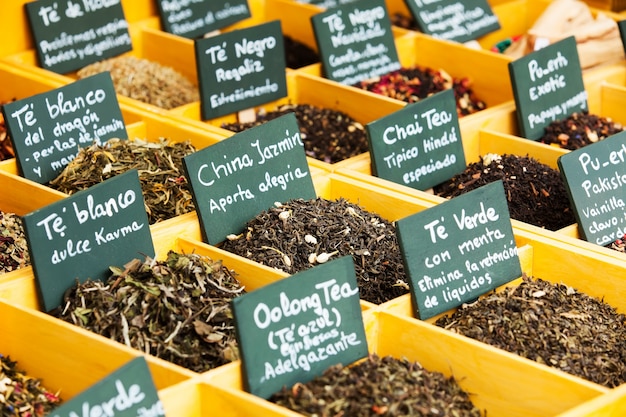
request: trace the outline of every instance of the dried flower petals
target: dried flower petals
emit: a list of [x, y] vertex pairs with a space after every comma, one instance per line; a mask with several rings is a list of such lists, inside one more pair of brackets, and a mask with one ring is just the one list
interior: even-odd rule
[[575, 150], [604, 139], [608, 137], [624, 130], [622, 125], [611, 120], [612, 119], [590, 114], [586, 111], [573, 113], [565, 119], [553, 121], [545, 129], [545, 133], [538, 141], [546, 144], [555, 145], [568, 150]]
[[457, 104], [457, 112], [460, 117], [477, 112], [486, 108], [486, 103], [477, 98], [470, 86], [470, 82], [468, 78], [455, 79], [442, 70], [436, 70], [429, 68], [412, 67], [400, 69], [381, 76], [374, 80], [366, 80], [356, 84], [355, 87], [359, 88], [409, 103], [415, 102], [447, 89], [453, 89]]
[[[7, 127], [2, 112], [0, 111], [0, 161], [16, 157], [15, 156], [15, 152], [11, 141], [9, 137]], [[7, 103], [0, 103], [0, 110], [1, 110], [3, 104]]]
[[48, 414], [62, 403], [58, 393], [53, 393], [43, 387], [40, 380], [27, 375], [22, 371], [17, 368], [17, 362], [12, 360], [7, 356], [0, 355], [0, 414], [4, 417], [42, 417]]

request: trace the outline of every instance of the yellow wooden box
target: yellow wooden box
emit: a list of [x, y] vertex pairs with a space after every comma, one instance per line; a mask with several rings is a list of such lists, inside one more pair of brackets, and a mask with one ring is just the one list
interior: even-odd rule
[[[160, 138], [165, 138], [173, 142], [178, 142], [189, 141], [198, 150], [202, 149], [215, 143], [223, 139], [223, 137], [210, 130], [206, 129], [201, 126], [193, 126], [168, 117], [160, 115], [126, 105], [120, 105], [129, 140], [139, 139], [157, 143]], [[11, 159], [0, 162], [0, 170], [15, 175], [20, 175], [18, 165], [16, 159]]]
[[[42, 385], [52, 392], [60, 391], [60, 395], [63, 400], [69, 400], [136, 357], [142, 356], [141, 352], [92, 334], [77, 327], [34, 310], [20, 307], [0, 298], [0, 353], [18, 362], [18, 369], [24, 371], [28, 376], [42, 380]], [[197, 374], [154, 357], [145, 356], [157, 389], [163, 389], [191, 378]]]
[[[190, 80], [197, 87], [197, 76], [193, 41], [161, 31], [159, 17], [144, 17], [144, 19], [129, 24], [129, 32], [132, 44], [132, 50], [121, 55], [146, 59], [174, 69]], [[26, 45], [22, 45], [25, 49], [15, 50], [3, 56], [0, 60], [11, 66], [17, 67], [39, 76], [53, 80], [63, 86], [77, 79], [76, 73], [59, 74], [39, 66], [31, 37], [28, 35], [28, 41]], [[127, 97], [118, 95], [118, 101], [123, 104], [160, 114], [166, 114], [168, 110]], [[16, 23], [27, 23], [25, 17], [20, 16]]]
[[[0, 211], [4, 213], [12, 213], [21, 216], [64, 198], [65, 194], [17, 176], [0, 174], [0, 189], [5, 191], [5, 196], [0, 199]], [[0, 283], [7, 282], [25, 273], [32, 274], [32, 267], [29, 265], [14, 271], [0, 274]]]
[[609, 392], [598, 396], [557, 416], [558, 417], [622, 417], [626, 412], [626, 384], [612, 390]]
[[[465, 78], [469, 79], [471, 87], [477, 97], [486, 103], [487, 107], [483, 112], [514, 99], [507, 66], [511, 59], [488, 51], [472, 49], [457, 43], [436, 39], [418, 32], [411, 32], [403, 36], [394, 38], [400, 62], [403, 67], [425, 67], [437, 70], [443, 70], [453, 77], [461, 79]], [[322, 77], [322, 64], [313, 64], [298, 71], [314, 76]], [[370, 92], [366, 94], [376, 94]], [[474, 115], [464, 117], [473, 117]]]
[[[10, 41], [5, 41], [0, 43], [0, 57], [20, 52], [34, 48], [33, 41], [29, 28], [24, 6], [32, 0], [10, 0], [0, 2], [0, 16], [2, 16], [3, 26], [9, 36]], [[131, 23], [138, 21], [157, 14], [156, 3], [152, 0], [121, 0], [126, 20]]]
[[[471, 393], [471, 398], [475, 405], [492, 417], [504, 416], [515, 417], [552, 416], [606, 393], [607, 389], [530, 362], [508, 353], [454, 334], [431, 325], [383, 311], [372, 310], [363, 312], [369, 352], [384, 356], [389, 355], [419, 362], [427, 370], [440, 372], [447, 376], [453, 376], [463, 389]], [[218, 405], [220, 416], [264, 415], [273, 416], [296, 416], [301, 415], [243, 391], [241, 362], [237, 361], [219, 368], [196, 379], [161, 390], [159, 394], [166, 411], [179, 411], [190, 417], [200, 416], [212, 410], [214, 404]]]

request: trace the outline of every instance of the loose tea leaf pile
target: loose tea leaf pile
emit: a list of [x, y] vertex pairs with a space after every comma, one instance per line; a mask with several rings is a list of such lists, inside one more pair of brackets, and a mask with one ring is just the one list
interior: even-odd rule
[[13, 148], [12, 143], [9, 137], [7, 127], [4, 118], [3, 114], [1, 111], [2, 105], [7, 103], [0, 103], [0, 161], [16, 157], [15, 156], [15, 152]]
[[472, 305], [464, 305], [453, 314], [436, 320], [436, 325], [572, 374], [601, 385], [612, 388], [626, 382], [626, 316], [619, 314], [609, 305], [565, 285], [551, 283], [541, 279], [533, 279], [525, 276], [519, 287], [510, 287], [501, 292], [489, 294]]
[[28, 247], [25, 234], [20, 217], [13, 213], [0, 212], [0, 274], [16, 270], [30, 264], [30, 256], [28, 251]]
[[148, 259], [143, 262], [136, 260], [130, 262], [123, 268], [111, 267], [112, 274], [106, 282], [88, 280], [71, 288], [65, 295], [63, 305], [53, 314], [66, 321], [134, 348], [197, 372], [203, 372], [238, 359], [238, 350], [230, 301], [243, 293], [243, 288], [229, 269], [209, 258], [195, 254], [183, 255], [171, 251], [164, 262]]
[[199, 100], [199, 90], [191, 81], [174, 69], [149, 60], [130, 56], [119, 56], [88, 65], [77, 72], [77, 76], [81, 79], [103, 72], [109, 71], [117, 94], [165, 109], [170, 109]]
[[285, 388], [271, 397], [271, 401], [307, 416], [337, 416], [366, 417], [379, 415], [384, 416], [435, 416], [480, 417], [481, 413], [472, 403], [467, 393], [461, 389], [453, 377], [448, 378], [438, 372], [427, 371], [418, 363], [389, 356], [381, 358], [371, 354], [366, 360], [352, 366], [337, 365], [329, 368], [320, 376], [305, 384], [299, 383], [290, 388]]
[[575, 113], [564, 119], [551, 122], [545, 129], [545, 134], [538, 141], [548, 144], [553, 144], [562, 148], [571, 150], [575, 150], [599, 141], [624, 130], [622, 125], [614, 122], [609, 118], [593, 115], [586, 111]]
[[294, 112], [298, 121], [302, 140], [304, 144], [306, 154], [311, 157], [329, 163], [335, 163], [363, 153], [368, 151], [368, 142], [364, 127], [345, 113], [335, 110], [318, 107], [306, 104], [294, 105], [289, 104], [278, 107], [275, 111], [257, 113], [256, 121], [248, 123], [242, 123], [222, 124], [223, 128], [236, 132], [240, 132], [249, 128], [259, 125], [288, 113]]
[[4, 356], [0, 353], [0, 416], [5, 417], [42, 417], [48, 414], [62, 403], [58, 393], [53, 393], [48, 390], [42, 385], [40, 380], [27, 375], [21, 370], [17, 368], [17, 362], [11, 360], [9, 356]]
[[48, 184], [51, 188], [70, 194], [86, 189], [116, 175], [137, 168], [150, 224], [189, 212], [195, 209], [188, 183], [184, 174], [182, 160], [185, 156], [195, 152], [195, 148], [188, 142], [169, 142], [166, 138], [154, 143], [140, 140], [128, 140], [112, 139], [101, 145], [94, 144], [89, 147], [80, 149], [79, 153], [58, 176]]
[[319, 56], [317, 52], [303, 43], [291, 37], [283, 35], [286, 60], [286, 64], [288, 68], [297, 69], [309, 65], [320, 62]]
[[407, 293], [409, 289], [393, 224], [341, 198], [335, 201], [318, 198], [314, 200], [297, 199], [262, 212], [248, 223], [242, 234], [235, 236], [231, 234], [222, 246], [223, 249], [268, 266], [293, 274], [338, 257], [351, 255], [354, 260], [357, 279], [361, 299], [374, 303], [379, 304]]
[[564, 183], [558, 171], [527, 156], [487, 154], [481, 157], [479, 162], [471, 163], [464, 171], [445, 182], [434, 187], [435, 194], [448, 198], [452, 198], [498, 180], [503, 181], [505, 191], [511, 218], [550, 230], [557, 230], [563, 227], [576, 223]]
[[411, 30], [416, 31], [420, 31], [420, 30], [415, 19], [411, 16], [397, 12], [390, 15], [392, 25]]
[[457, 79], [452, 77], [443, 70], [436, 70], [429, 68], [411, 67], [413, 68], [402, 68], [371, 80], [361, 81], [353, 86], [409, 103], [416, 102], [429, 96], [447, 89], [453, 89], [457, 106], [457, 112], [459, 117], [477, 112], [486, 108], [486, 104], [476, 96], [470, 86], [471, 82], [468, 78]]

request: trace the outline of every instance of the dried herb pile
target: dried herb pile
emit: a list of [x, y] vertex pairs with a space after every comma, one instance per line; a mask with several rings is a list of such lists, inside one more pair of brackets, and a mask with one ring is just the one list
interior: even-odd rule
[[63, 305], [53, 315], [66, 321], [134, 348], [197, 372], [204, 372], [239, 358], [230, 300], [242, 294], [243, 288], [230, 270], [207, 257], [194, 254], [187, 255], [169, 252], [166, 261], [156, 261], [151, 259], [130, 261], [124, 268], [111, 267], [112, 274], [106, 282], [89, 280], [74, 287], [66, 293]]
[[609, 305], [565, 285], [551, 283], [539, 278], [535, 279], [525, 276], [519, 287], [510, 287], [501, 292], [489, 294], [472, 305], [465, 305], [453, 314], [437, 320], [436, 325], [572, 374], [601, 385], [612, 388], [626, 382], [626, 316], [619, 314]]
[[28, 251], [28, 247], [25, 234], [20, 217], [13, 213], [9, 213], [0, 211], [0, 274], [16, 270], [30, 264], [30, 256]]
[[362, 81], [354, 85], [355, 87], [409, 103], [413, 103], [439, 92], [449, 89], [453, 89], [457, 107], [458, 116], [462, 117], [477, 112], [486, 108], [486, 103], [478, 98], [472, 89], [470, 80], [466, 78], [457, 79], [452, 77], [443, 70], [437, 70], [429, 68], [413, 67], [409, 68], [402, 68], [371, 80]]
[[42, 417], [48, 414], [62, 403], [58, 393], [53, 393], [48, 390], [42, 385], [40, 380], [31, 376], [27, 375], [21, 370], [17, 368], [17, 362], [11, 360], [9, 356], [4, 356], [0, 353], [0, 417]]
[[[11, 141], [9, 137], [7, 127], [4, 118], [3, 113], [0, 111], [0, 161], [16, 157], [15, 156], [15, 152]], [[3, 104], [7, 103], [0, 103], [0, 110], [2, 109]]]
[[575, 113], [564, 119], [551, 122], [545, 129], [545, 134], [539, 140], [540, 142], [557, 146], [570, 150], [575, 150], [599, 141], [624, 130], [621, 124], [613, 122], [612, 119], [590, 114], [587, 111]]
[[88, 65], [77, 72], [77, 76], [81, 79], [103, 72], [109, 71], [117, 94], [165, 109], [170, 109], [199, 100], [199, 90], [191, 81], [174, 69], [149, 60], [130, 56], [119, 56]]
[[303, 43], [291, 37], [283, 35], [286, 60], [286, 67], [293, 69], [297, 69], [309, 65], [320, 62], [319, 54], [314, 50]]
[[445, 182], [434, 187], [435, 194], [448, 198], [452, 198], [498, 180], [503, 181], [505, 191], [511, 218], [550, 230], [557, 230], [563, 227], [576, 223], [564, 183], [558, 171], [528, 156], [486, 154], [480, 158], [479, 162], [470, 163], [464, 171]]
[[346, 114], [340, 111], [303, 104], [297, 105], [288, 104], [278, 107], [275, 111], [257, 113], [256, 121], [248, 123], [239, 123], [223, 124], [222, 127], [235, 132], [239, 132], [277, 118], [291, 112], [295, 113], [304, 145], [306, 154], [311, 157], [329, 163], [335, 163], [363, 153], [368, 151], [368, 142], [364, 127]]
[[136, 168], [138, 172], [150, 224], [195, 210], [189, 186], [185, 176], [182, 160], [185, 156], [195, 152], [195, 148], [188, 142], [170, 142], [164, 138], [157, 142], [147, 142], [140, 140], [128, 140], [112, 139], [101, 145], [94, 144], [89, 147], [80, 149], [79, 153], [66, 167], [57, 178], [51, 181], [48, 186], [68, 194], [86, 189], [116, 175]]
[[339, 365], [331, 367], [322, 375], [306, 383], [299, 383], [290, 388], [285, 388], [271, 397], [271, 401], [307, 416], [348, 416], [352, 417], [381, 416], [435, 416], [480, 417], [481, 413], [472, 403], [468, 394], [461, 389], [453, 377], [448, 378], [438, 372], [427, 371], [418, 363], [388, 356], [381, 358], [371, 354], [367, 359], [355, 365], [346, 367]]
[[335, 201], [318, 198], [314, 200], [293, 200], [262, 212], [248, 223], [242, 234], [235, 236], [231, 235], [222, 245], [223, 249], [265, 265], [279, 269], [291, 274], [304, 270], [338, 257], [351, 255], [354, 260], [358, 285], [361, 299], [374, 303], [379, 304], [407, 293], [409, 289], [393, 224], [341, 198]]

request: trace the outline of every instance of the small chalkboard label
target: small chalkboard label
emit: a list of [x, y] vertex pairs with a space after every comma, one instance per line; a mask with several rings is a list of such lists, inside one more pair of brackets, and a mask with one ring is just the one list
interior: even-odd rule
[[247, 0], [223, 0], [219, 1], [213, 0], [209, 1], [205, 0], [157, 0], [157, 4], [163, 27], [166, 32], [181, 36], [188, 38], [196, 38], [212, 31], [221, 29], [251, 16]]
[[558, 165], [577, 219], [581, 236], [586, 240], [605, 247], [617, 239], [622, 239], [626, 233], [626, 132], [621, 132], [603, 140], [563, 155], [558, 160]]
[[278, 118], [236, 134], [211, 146], [183, 158], [183, 162], [198, 214], [205, 241], [212, 244], [220, 243], [230, 234], [237, 234], [242, 231], [248, 221], [277, 202], [285, 202], [294, 198], [315, 199], [316, 195], [309, 169], [297, 121], [294, 113], [289, 113]]
[[85, 0], [81, 1], [73, 0], [64, 1], [56, 0], [39, 0], [24, 4], [27, 14], [40, 66], [51, 71], [62, 74], [77, 70], [89, 64], [132, 50], [132, 45], [122, 5], [119, 0]]
[[78, 281], [82, 282], [90, 278], [96, 280], [104, 280], [109, 276], [109, 266], [123, 264], [135, 258], [154, 256], [154, 249], [137, 170], [131, 170], [35, 211], [22, 216], [35, 276], [40, 297], [45, 311], [49, 311], [59, 306], [65, 291]]
[[426, 190], [465, 170], [466, 164], [456, 108], [456, 101], [452, 90], [445, 90], [420, 101], [406, 106], [400, 110], [366, 125], [372, 160], [372, 170], [376, 176], [420, 190]]
[[417, 318], [426, 319], [470, 301], [491, 290], [521, 276], [521, 268], [502, 181], [498, 181], [489, 184], [401, 220], [397, 221], [397, 234], [406, 270], [410, 279], [412, 295]]
[[46, 183], [57, 177], [64, 168], [76, 155], [81, 147], [86, 147], [95, 142], [99, 144], [111, 138], [127, 139], [127, 133], [110, 74], [106, 72], [80, 80], [54, 90], [2, 105], [2, 113], [15, 150], [19, 168], [22, 176], [39, 183]]
[[363, 80], [373, 78], [401, 68], [391, 28], [391, 22], [384, 0], [361, 0], [353, 3], [336, 7], [315, 15], [311, 19], [317, 44], [319, 49], [325, 77], [331, 80], [347, 85], [353, 85]]
[[625, 54], [626, 52], [626, 20], [621, 20], [617, 22], [620, 35], [622, 41], [622, 45], [624, 49]]
[[581, 67], [576, 45], [575, 37], [571, 36], [527, 55], [509, 64], [509, 73], [512, 85], [516, 107], [516, 112], [522, 136], [532, 140], [539, 140], [544, 134], [544, 130], [552, 121], [564, 119], [576, 112], [587, 110], [587, 93], [584, 86]]
[[404, 0], [421, 31], [436, 38], [464, 43], [478, 38], [499, 29], [500, 25], [498, 18], [494, 14], [487, 0], [474, 0], [470, 2], [454, 0]]
[[353, 260], [351, 256], [346, 256], [298, 273], [232, 300], [233, 311], [241, 354], [245, 385], [248, 392], [266, 399], [284, 387], [289, 387], [298, 382], [307, 382], [324, 372], [330, 366], [338, 364], [348, 365], [368, 355], [367, 342], [362, 317]]
[[92, 386], [57, 408], [50, 413], [49, 417], [108, 416], [123, 417], [164, 416], [165, 412], [159, 397], [148, 366], [145, 357], [141, 356], [132, 360]]
[[283, 36], [280, 21], [277, 20], [244, 29], [235, 30], [220, 35], [194, 41], [201, 99], [201, 117], [205, 120], [237, 112], [287, 96], [286, 73], [286, 65]]

